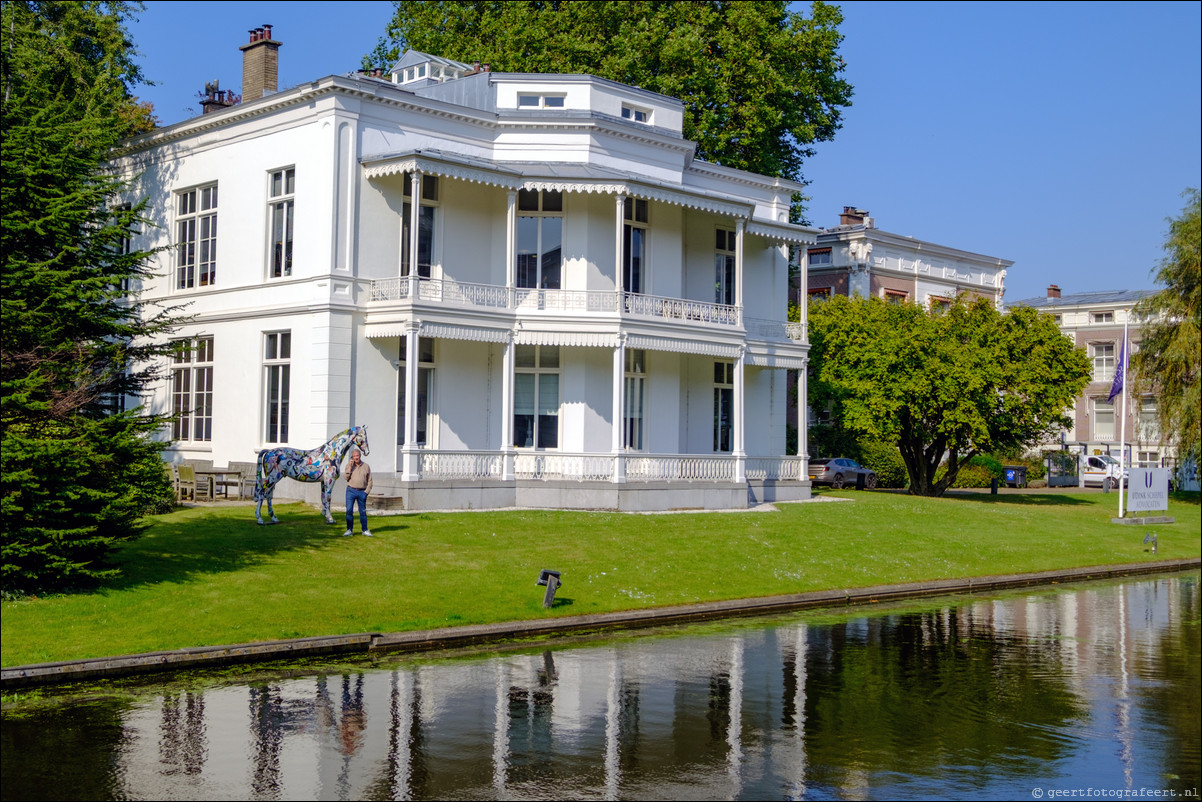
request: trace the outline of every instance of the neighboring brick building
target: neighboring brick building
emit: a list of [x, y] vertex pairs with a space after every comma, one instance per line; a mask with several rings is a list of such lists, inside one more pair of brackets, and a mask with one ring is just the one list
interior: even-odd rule
[[1001, 307], [1006, 272], [1013, 261], [961, 250], [880, 230], [865, 210], [844, 206], [838, 226], [820, 230], [816, 244], [802, 251], [807, 278], [806, 292], [809, 296], [838, 294], [880, 297], [894, 302], [910, 301], [929, 306], [949, 302], [962, 293], [991, 299]]
[[[1107, 400], [1121, 353], [1124, 324], [1130, 317], [1129, 334], [1133, 351], [1138, 349], [1140, 323], [1130, 312], [1136, 303], [1153, 292], [1148, 290], [1131, 290], [1088, 292], [1063, 295], [1057, 285], [1050, 285], [1046, 297], [1014, 301], [1007, 306], [1028, 306], [1053, 314], [1062, 331], [1077, 345], [1085, 349], [1093, 365], [1091, 380], [1075, 405], [1073, 428], [1063, 433], [1064, 442], [1070, 449], [1079, 453], [1120, 455], [1122, 401], [1117, 396], [1111, 404]], [[1142, 398], [1129, 396], [1126, 426], [1126, 452], [1122, 460], [1125, 465], [1141, 467], [1172, 466], [1175, 462], [1175, 449], [1164, 441], [1157, 426], [1155, 401], [1150, 396]]]

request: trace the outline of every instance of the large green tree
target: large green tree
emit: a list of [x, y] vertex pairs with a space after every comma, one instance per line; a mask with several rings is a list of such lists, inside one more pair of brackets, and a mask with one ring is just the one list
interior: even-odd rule
[[123, 410], [122, 399], [137, 395], [155, 375], [171, 320], [167, 311], [149, 308], [127, 289], [147, 277], [147, 254], [131, 249], [131, 234], [144, 224], [141, 205], [120, 203], [126, 185], [105, 168], [113, 146], [123, 137], [144, 129], [151, 121], [130, 90], [141, 78], [124, 25], [132, 9], [125, 3], [79, 2], [6, 2], [2, 4], [3, 159], [0, 300], [3, 321], [0, 354], [2, 449], [2, 580], [5, 591], [27, 591], [84, 584], [113, 573], [104, 560], [116, 544], [139, 534], [139, 516], [168, 490], [157, 448], [150, 436], [164, 421], [137, 409]]
[[891, 304], [877, 298], [840, 298], [810, 303], [811, 377], [809, 388], [811, 405], [834, 404], [846, 430], [897, 446], [905, 462], [911, 494], [940, 496], [952, 485], [961, 467], [976, 455], [1037, 445], [1070, 424], [1065, 414], [1089, 380], [1089, 359], [1060, 332], [1052, 317], [1023, 306], [1002, 314], [989, 300], [960, 298], [945, 311], [929, 311], [914, 304]]
[[785, 2], [612, 2], [608, 0], [564, 0], [560, 2], [396, 2], [397, 12], [375, 50], [364, 61], [365, 66], [391, 66], [406, 47], [465, 62], [489, 63], [494, 71], [587, 73], [678, 98], [685, 104], [684, 135], [698, 142], [697, 155], [705, 161], [800, 181], [802, 160], [812, 154], [812, 144], [831, 139], [840, 127], [841, 108], [849, 106], [853, 88], [842, 77], [844, 62], [839, 54], [841, 13], [838, 7], [814, 1], [807, 15], [790, 12]]
[[1187, 202], [1180, 216], [1169, 220], [1169, 231], [1164, 246], [1166, 253], [1154, 275], [1163, 289], [1141, 301], [1135, 310], [1143, 320], [1140, 348], [1132, 357], [1132, 377], [1137, 393], [1151, 393], [1156, 400], [1160, 431], [1177, 445], [1179, 456], [1199, 459], [1202, 440], [1200, 420], [1202, 413], [1202, 345], [1199, 337], [1202, 320], [1202, 269], [1200, 257], [1202, 238], [1202, 214], [1198, 189], [1192, 188], [1183, 193]]

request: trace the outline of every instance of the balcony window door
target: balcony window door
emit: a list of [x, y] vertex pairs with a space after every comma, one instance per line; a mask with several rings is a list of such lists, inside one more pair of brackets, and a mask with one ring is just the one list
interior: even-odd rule
[[[421, 183], [421, 200], [418, 212], [417, 275], [423, 278], [431, 278], [431, 269], [434, 259], [434, 245], [435, 225], [438, 197], [438, 176], [423, 176]], [[401, 276], [409, 276], [412, 262], [410, 251], [411, 246], [412, 194], [411, 190], [412, 174], [407, 174], [404, 183], [404, 200], [402, 212], [401, 249]]]
[[559, 346], [518, 345], [515, 352], [514, 397], [514, 445], [521, 448], [552, 449], [559, 446], [560, 366]]
[[647, 241], [648, 202], [642, 199], [626, 198], [624, 204], [623, 251], [623, 290], [632, 293], [644, 293], [648, 290], [646, 261]]
[[562, 193], [558, 191], [544, 191], [520, 190], [518, 196], [516, 283], [519, 288], [561, 289], [563, 212]]
[[736, 234], [734, 230], [717, 229], [716, 233], [715, 278], [715, 304], [734, 305], [735, 301], [735, 283], [736, 271], [735, 266]]

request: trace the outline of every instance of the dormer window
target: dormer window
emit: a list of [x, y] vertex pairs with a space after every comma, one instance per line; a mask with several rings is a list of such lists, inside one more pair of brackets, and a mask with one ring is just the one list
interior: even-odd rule
[[636, 108], [631, 106], [622, 105], [622, 118], [631, 120], [640, 123], [648, 123], [650, 118], [650, 113], [645, 110]]
[[565, 95], [557, 95], [527, 94], [523, 93], [518, 95], [518, 104], [519, 108], [533, 109], [546, 108], [563, 108], [565, 105]]

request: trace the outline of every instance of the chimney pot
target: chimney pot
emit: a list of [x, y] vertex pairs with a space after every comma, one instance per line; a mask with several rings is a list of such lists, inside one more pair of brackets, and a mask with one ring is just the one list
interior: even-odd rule
[[1058, 285], [1052, 284], [1047, 287], [1047, 298], [1061, 298], [1061, 290]]
[[489, 63], [484, 63], [482, 66], [482, 71], [485, 72], [490, 72], [491, 67]]
[[271, 39], [271, 33], [272, 25], [268, 24], [264, 24], [262, 28], [264, 34], [264, 38]]

